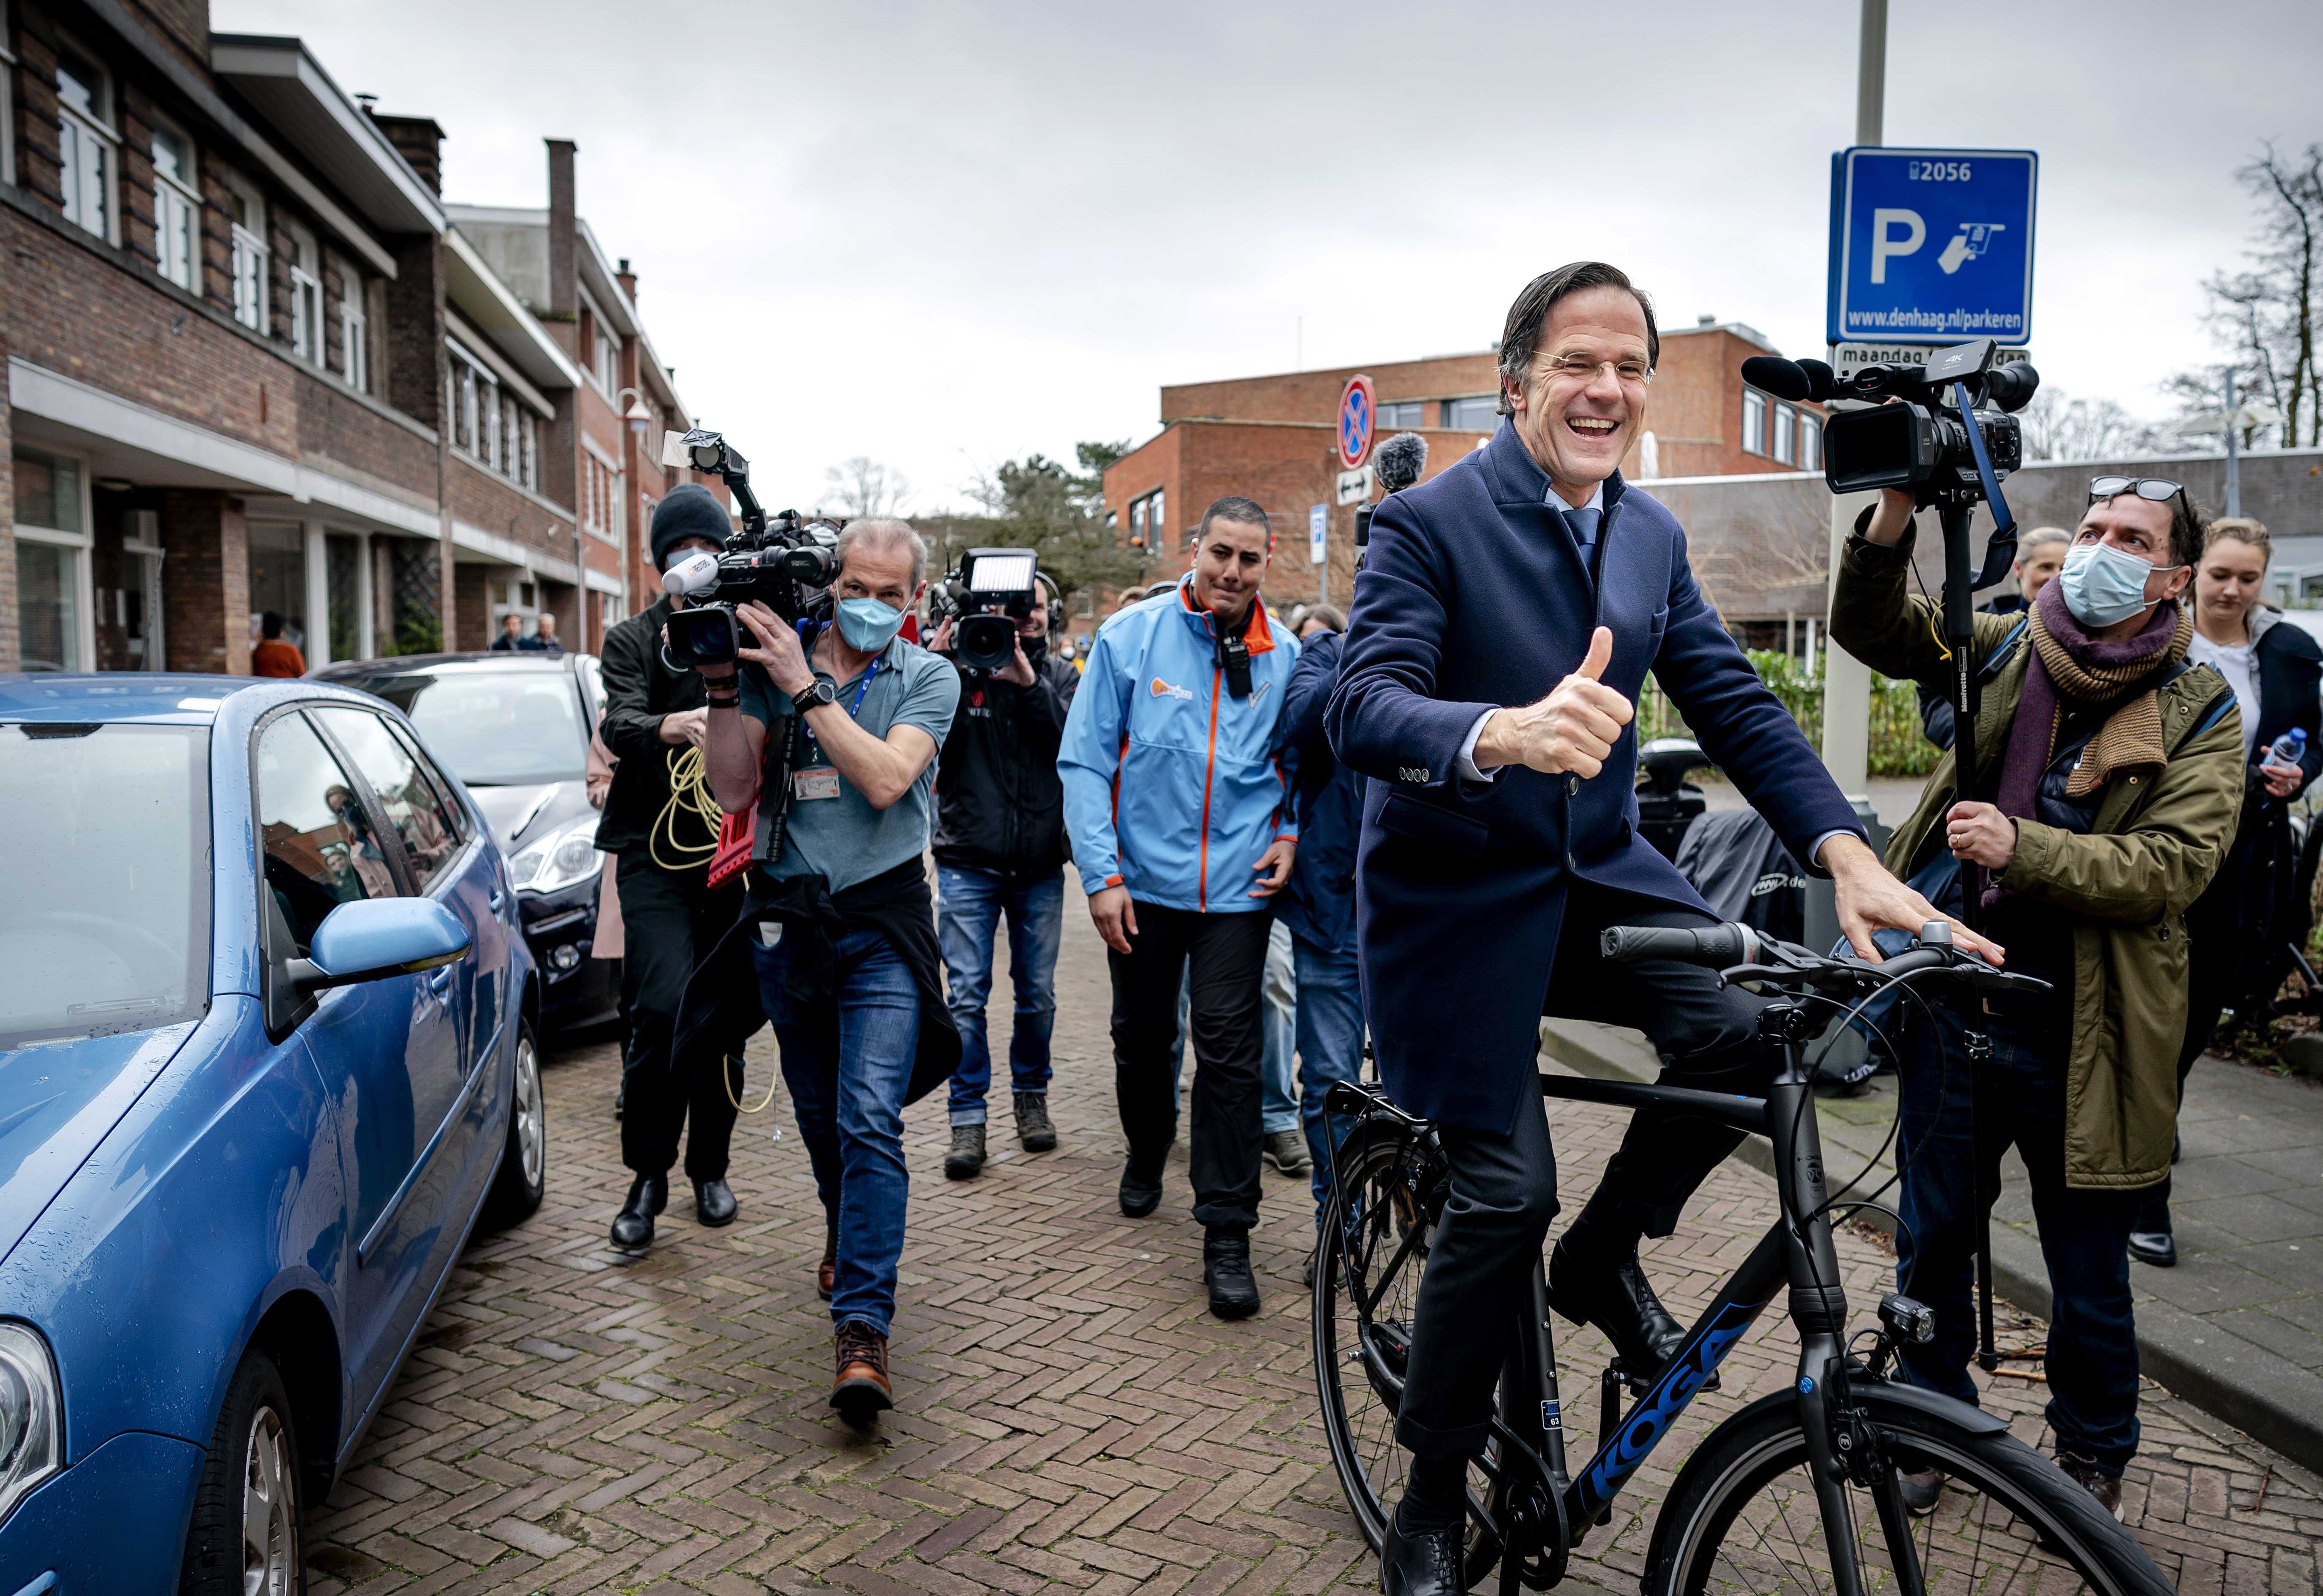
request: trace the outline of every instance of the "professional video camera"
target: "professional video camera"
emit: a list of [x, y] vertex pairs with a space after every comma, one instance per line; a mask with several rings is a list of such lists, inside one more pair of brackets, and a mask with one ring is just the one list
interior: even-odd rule
[[715, 431], [666, 432], [662, 463], [668, 468], [687, 468], [722, 477], [741, 509], [741, 524], [719, 556], [698, 551], [674, 564], [663, 576], [665, 591], [685, 597], [686, 607], [673, 612], [666, 626], [667, 655], [672, 665], [683, 668], [730, 662], [749, 638], [736, 613], [736, 605], [754, 601], [766, 605], [787, 623], [818, 615], [828, 609], [840, 522], [803, 519], [793, 509], [769, 518], [749, 490], [748, 463]]
[[987, 675], [1009, 667], [1016, 652], [1019, 621], [1030, 615], [1037, 601], [1037, 584], [1041, 580], [1035, 550], [1024, 548], [984, 547], [967, 550], [958, 570], [938, 584], [931, 596], [931, 610], [935, 619], [953, 620], [956, 657], [961, 669]]
[[2015, 415], [2035, 393], [2040, 377], [2029, 364], [1995, 365], [1995, 341], [1983, 339], [1931, 353], [1924, 365], [1872, 364], [1844, 379], [1822, 362], [1753, 357], [1741, 363], [1744, 380], [1784, 400], [1868, 401], [1868, 408], [1836, 411], [1825, 423], [1823, 444], [1826, 481], [1834, 493], [1887, 489], [1911, 491], [1919, 506], [1975, 503], [2022, 463], [2021, 427]]

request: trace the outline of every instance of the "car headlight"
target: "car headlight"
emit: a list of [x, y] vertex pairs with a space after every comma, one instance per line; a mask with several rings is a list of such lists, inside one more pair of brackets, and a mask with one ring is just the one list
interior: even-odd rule
[[5, 1520], [24, 1497], [61, 1468], [61, 1395], [53, 1361], [43, 1339], [30, 1327], [18, 1323], [0, 1322], [0, 1520]]
[[600, 821], [593, 814], [537, 840], [519, 850], [510, 863], [513, 883], [519, 891], [545, 894], [573, 886], [600, 873], [603, 858], [592, 841]]

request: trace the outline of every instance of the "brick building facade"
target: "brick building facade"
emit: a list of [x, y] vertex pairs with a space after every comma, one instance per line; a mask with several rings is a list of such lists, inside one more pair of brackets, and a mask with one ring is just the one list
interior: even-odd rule
[[[1151, 573], [1176, 572], [1204, 507], [1227, 493], [1253, 497], [1267, 509], [1283, 546], [1272, 588], [1287, 599], [1327, 593], [1343, 604], [1352, 588], [1354, 508], [1336, 503], [1335, 417], [1343, 389], [1359, 370], [1372, 377], [1378, 408], [1377, 436], [1415, 430], [1429, 444], [1428, 475], [1434, 475], [1483, 443], [1498, 426], [1496, 351], [1487, 351], [1409, 362], [1166, 387], [1161, 390], [1161, 433], [1107, 469], [1103, 483], [1106, 515], [1131, 546], [1148, 551]], [[1763, 335], [1744, 325], [1704, 319], [1693, 327], [1664, 329], [1646, 430], [1623, 463], [1625, 476], [1640, 481], [1792, 471], [1819, 463], [1820, 409], [1781, 403], [1741, 382], [1740, 361], [1774, 349]], [[1308, 564], [1308, 516], [1318, 504], [1326, 507], [1328, 575]]]
[[[441, 130], [427, 118], [377, 116], [342, 92], [298, 40], [212, 34], [203, 0], [0, 0], [0, 423], [12, 466], [0, 489], [0, 669], [163, 669], [246, 673], [259, 612], [279, 612], [309, 662], [482, 644], [504, 611], [558, 611], [569, 647], [592, 647], [638, 589], [622, 509], [638, 480], [598, 380], [581, 362], [585, 320], [559, 324], [517, 296], [439, 197]], [[616, 286], [623, 359], [652, 359], [625, 290]], [[654, 419], [682, 427], [684, 411], [656, 363]], [[551, 144], [552, 189], [560, 161], [569, 218], [573, 146]], [[581, 459], [607, 461], [594, 501]]]

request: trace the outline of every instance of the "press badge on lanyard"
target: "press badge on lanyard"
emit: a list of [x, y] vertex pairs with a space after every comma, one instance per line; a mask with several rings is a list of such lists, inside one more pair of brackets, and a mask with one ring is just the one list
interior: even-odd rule
[[[799, 802], [834, 799], [840, 795], [840, 775], [835, 768], [827, 765], [814, 764], [792, 773], [793, 798]], [[866, 694], [880, 666], [881, 659], [875, 657], [862, 678], [848, 712], [851, 720], [857, 719]], [[819, 747], [810, 729], [807, 733], [808, 756], [811, 760], [820, 759], [821, 754]]]

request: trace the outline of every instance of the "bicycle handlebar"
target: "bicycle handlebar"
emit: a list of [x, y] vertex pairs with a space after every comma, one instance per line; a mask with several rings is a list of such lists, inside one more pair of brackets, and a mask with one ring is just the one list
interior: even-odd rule
[[1910, 949], [1876, 964], [1855, 957], [1832, 959], [1805, 948], [1764, 936], [1747, 925], [1729, 923], [1703, 928], [1607, 927], [1601, 933], [1601, 955], [1615, 962], [1670, 959], [1717, 968], [1731, 982], [1753, 986], [1859, 991], [1929, 977], [1974, 990], [2025, 994], [2050, 991], [2050, 982], [2002, 970], [1952, 945], [1948, 923], [1936, 922], [1926, 927]]

